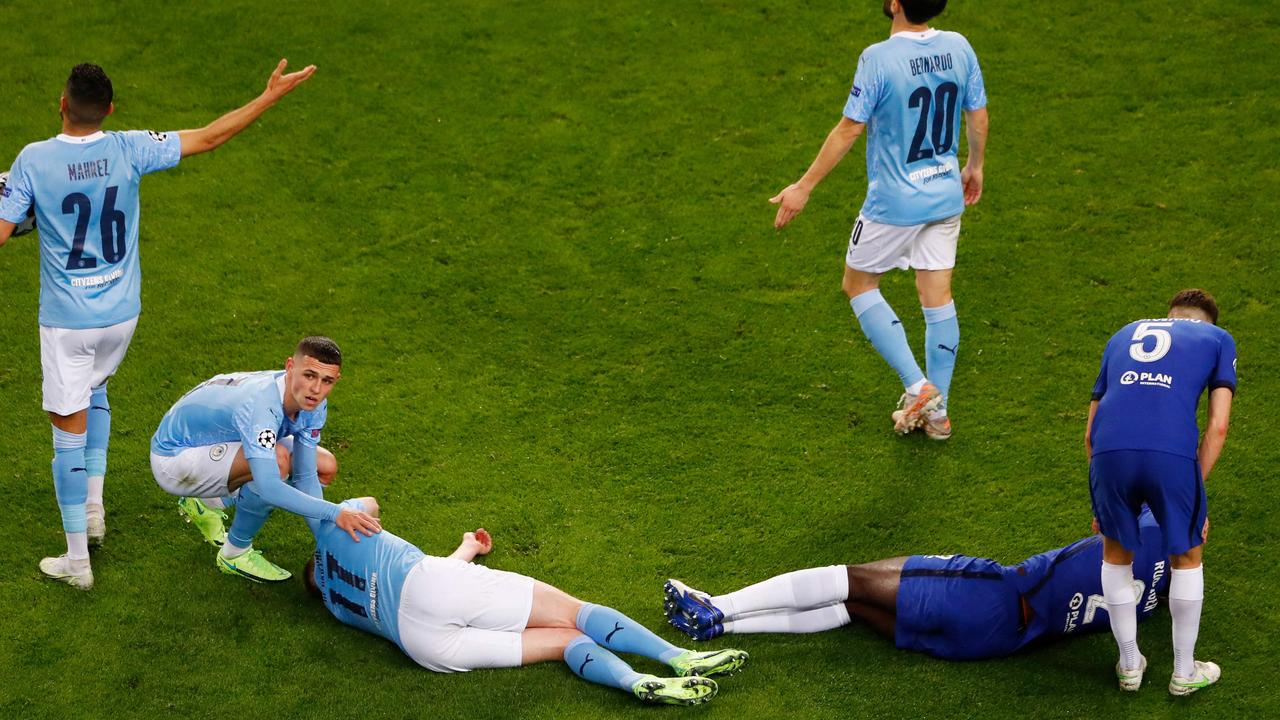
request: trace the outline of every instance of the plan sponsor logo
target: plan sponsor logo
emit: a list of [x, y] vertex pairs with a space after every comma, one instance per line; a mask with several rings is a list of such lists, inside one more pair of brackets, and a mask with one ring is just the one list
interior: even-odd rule
[[1165, 389], [1170, 389], [1172, 385], [1173, 379], [1171, 375], [1161, 373], [1126, 371], [1120, 378], [1121, 385], [1132, 385], [1136, 383], [1140, 385], [1158, 387]]

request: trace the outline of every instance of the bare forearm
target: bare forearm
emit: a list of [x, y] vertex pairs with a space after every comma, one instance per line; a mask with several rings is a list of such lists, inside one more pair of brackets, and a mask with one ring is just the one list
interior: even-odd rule
[[10, 238], [16, 226], [8, 221], [0, 220], [0, 247], [2, 247]]
[[838, 164], [853, 146], [863, 130], [864, 125], [842, 118], [841, 122], [831, 130], [814, 160], [797, 184], [809, 191], [816, 187]]
[[204, 127], [196, 130], [184, 130], [179, 133], [182, 144], [182, 152], [183, 156], [209, 151], [218, 147], [246, 128], [274, 104], [274, 100], [262, 95], [245, 105], [225, 114]]
[[471, 543], [464, 542], [448, 557], [452, 559], [457, 559], [466, 562], [472, 562], [479, 552]]
[[1206, 429], [1198, 450], [1198, 457], [1200, 462], [1202, 478], [1207, 478], [1217, 461], [1225, 444], [1227, 433], [1227, 428], [1224, 424], [1218, 428], [1211, 424]]
[[1089, 406], [1084, 439], [1087, 458], [1091, 458], [1092, 453], [1091, 444], [1091, 432], [1092, 426], [1096, 413], [1099, 401], [1093, 400]]
[[988, 111], [984, 108], [966, 113], [966, 135], [968, 143], [968, 156], [967, 163], [971, 168], [979, 169], [983, 167], [989, 124]]

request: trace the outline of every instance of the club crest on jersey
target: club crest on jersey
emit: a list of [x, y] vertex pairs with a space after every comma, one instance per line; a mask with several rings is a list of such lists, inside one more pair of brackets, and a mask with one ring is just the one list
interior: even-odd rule
[[11, 193], [11, 189], [6, 185], [0, 185], [0, 196], [6, 197], [10, 197]]
[[209, 455], [210, 459], [215, 462], [220, 461], [226, 454], [227, 450], [227, 446], [225, 443], [215, 445], [210, 448]]
[[272, 450], [276, 445], [276, 435], [274, 431], [270, 429], [264, 429], [258, 433], [256, 441], [259, 446], [265, 449]]
[[309, 432], [312, 439], [320, 438], [321, 431], [318, 429], [313, 429]]
[[164, 143], [167, 139], [167, 133], [148, 130], [147, 133], [152, 140], [157, 143]]
[[1120, 382], [1123, 385], [1132, 385], [1136, 383], [1141, 385], [1148, 386], [1159, 387], [1170, 390], [1173, 380], [1171, 375], [1159, 373], [1127, 371], [1121, 375]]

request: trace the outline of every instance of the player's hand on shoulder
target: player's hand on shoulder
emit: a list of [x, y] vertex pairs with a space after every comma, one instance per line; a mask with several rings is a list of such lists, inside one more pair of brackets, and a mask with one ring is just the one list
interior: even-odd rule
[[281, 59], [269, 79], [265, 93], [273, 99], [278, 99], [286, 95], [311, 76], [316, 69], [316, 65], [310, 65], [299, 71], [287, 74], [283, 73], [288, 64], [286, 59]]
[[773, 204], [779, 205], [775, 218], [775, 228], [782, 228], [804, 209], [809, 197], [810, 191], [798, 183], [792, 183], [768, 201]]
[[975, 204], [979, 201], [982, 194], [983, 184], [983, 170], [966, 165], [962, 170], [961, 174], [964, 196], [964, 205], [971, 206]]
[[365, 512], [348, 508], [342, 508], [335, 519], [335, 524], [340, 528], [348, 532], [354, 541], [360, 542], [359, 534], [371, 536], [381, 531], [380, 520]]

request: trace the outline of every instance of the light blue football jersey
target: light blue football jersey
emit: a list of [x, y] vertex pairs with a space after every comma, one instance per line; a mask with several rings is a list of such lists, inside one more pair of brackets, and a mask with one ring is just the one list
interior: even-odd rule
[[[398, 629], [398, 611], [403, 588], [409, 572], [426, 556], [421, 550], [405, 540], [385, 530], [370, 537], [361, 536], [360, 542], [353, 541], [348, 533], [329, 521], [311, 521], [311, 526], [316, 538], [315, 579], [328, 609], [339, 621], [390, 640], [403, 648]], [[357, 501], [345, 501], [341, 506], [364, 510], [363, 506]]]
[[25, 146], [11, 167], [10, 182], [0, 198], [0, 219], [18, 223], [34, 203], [41, 250], [41, 284], [39, 322], [41, 326], [77, 329], [106, 327], [135, 318], [140, 313], [139, 220], [139, 183], [142, 175], [174, 167], [180, 161], [181, 149], [178, 134], [147, 131], [100, 132], [84, 137], [60, 136]]
[[871, 221], [908, 227], [960, 215], [964, 207], [957, 150], [960, 144], [961, 110], [970, 111], [985, 108], [987, 101], [982, 74], [974, 51], [966, 39], [958, 33], [930, 30], [923, 32], [901, 32], [866, 49], [860, 57], [854, 83], [844, 109], [844, 117], [868, 125], [866, 154], [868, 189], [860, 214]]
[[247, 460], [275, 460], [275, 445], [281, 438], [294, 437], [296, 454], [299, 444], [313, 448], [318, 445], [327, 416], [327, 399], [313, 411], [300, 410], [295, 418], [288, 418], [283, 407], [284, 371], [262, 371], [219, 375], [202, 383], [182, 397], [164, 416], [151, 441], [151, 452], [171, 458], [188, 448], [208, 446], [230, 442], [241, 442]]

